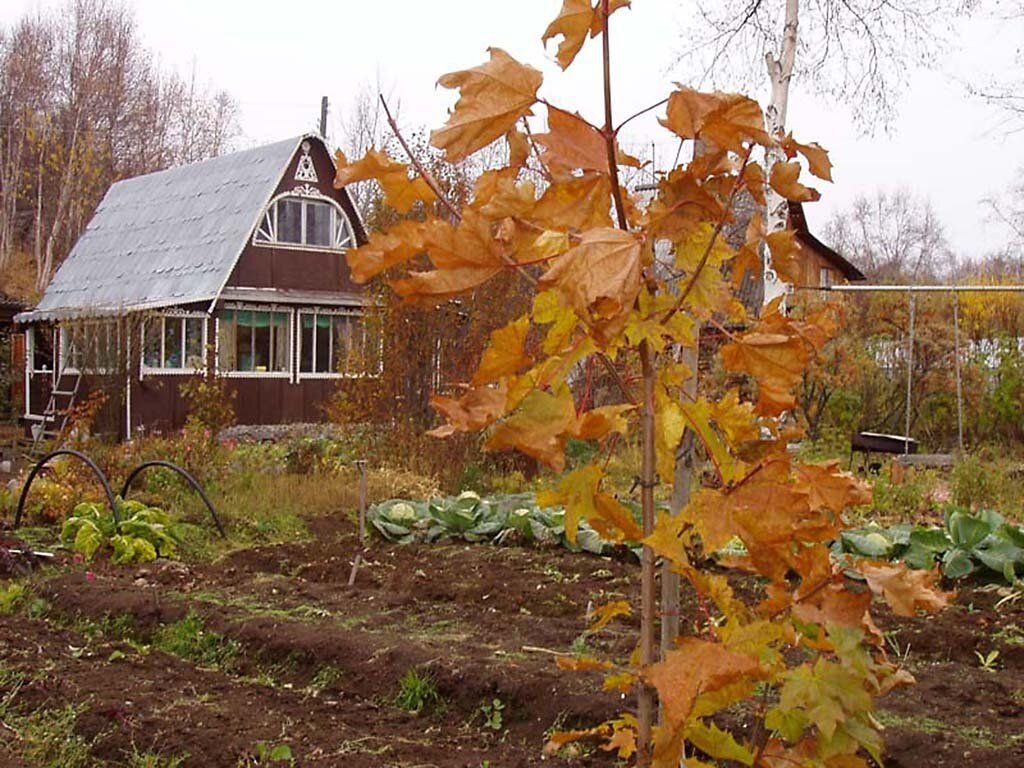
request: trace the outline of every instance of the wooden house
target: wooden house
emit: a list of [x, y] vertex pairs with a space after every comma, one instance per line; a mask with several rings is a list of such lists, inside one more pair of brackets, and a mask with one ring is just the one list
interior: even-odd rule
[[339, 387], [377, 374], [381, 359], [380, 339], [367, 319], [368, 300], [352, 281], [343, 254], [366, 240], [365, 231], [346, 191], [332, 188], [336, 167], [321, 136], [306, 135], [212, 159], [118, 182], [112, 186], [36, 308], [16, 317], [26, 327], [25, 424], [53, 431], [61, 426], [61, 413], [92, 391], [103, 388], [108, 397], [101, 429], [126, 439], [141, 430], [170, 430], [182, 426], [187, 412], [179, 384], [189, 377], [217, 373], [236, 392], [235, 407], [239, 424], [268, 424], [323, 420], [322, 403]]

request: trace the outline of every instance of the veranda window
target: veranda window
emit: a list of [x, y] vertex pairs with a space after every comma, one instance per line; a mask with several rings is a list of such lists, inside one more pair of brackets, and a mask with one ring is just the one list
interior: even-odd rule
[[61, 363], [66, 370], [94, 373], [108, 373], [118, 369], [120, 350], [119, 324], [114, 320], [108, 321], [89, 321], [60, 326], [60, 345]]
[[228, 373], [235, 372], [241, 373], [289, 375], [291, 367], [291, 312], [242, 309], [226, 309], [218, 320], [218, 369]]
[[361, 312], [348, 310], [327, 312], [300, 312], [300, 340], [299, 373], [305, 375], [336, 376], [349, 376], [372, 375], [379, 373], [381, 350], [375, 323], [369, 322]]
[[327, 198], [313, 198], [290, 195], [281, 197], [271, 202], [266, 211], [263, 219], [254, 236], [254, 242], [258, 244], [282, 244], [338, 250], [344, 250], [354, 244], [353, 230], [347, 216], [337, 203]]
[[48, 373], [52, 371], [54, 366], [54, 328], [47, 326], [31, 326], [27, 336], [29, 349], [28, 354], [31, 365], [31, 372], [36, 373]]
[[144, 321], [142, 330], [143, 344], [143, 366], [145, 370], [158, 371], [195, 372], [205, 369], [206, 322], [203, 316], [165, 316], [151, 318]]

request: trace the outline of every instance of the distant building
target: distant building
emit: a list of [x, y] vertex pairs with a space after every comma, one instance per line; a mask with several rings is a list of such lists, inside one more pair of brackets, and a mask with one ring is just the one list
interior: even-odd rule
[[26, 327], [24, 421], [52, 431], [60, 427], [61, 413], [93, 389], [104, 388], [109, 396], [101, 429], [125, 438], [142, 429], [170, 430], [181, 426], [187, 416], [179, 385], [189, 377], [216, 372], [237, 392], [235, 407], [240, 424], [265, 424], [322, 420], [322, 402], [348, 381], [377, 375], [381, 360], [380, 339], [364, 320], [369, 301], [352, 281], [343, 254], [367, 239], [347, 191], [333, 189], [335, 169], [329, 150], [319, 135], [306, 135], [201, 162], [114, 183], [35, 309], [16, 316]]

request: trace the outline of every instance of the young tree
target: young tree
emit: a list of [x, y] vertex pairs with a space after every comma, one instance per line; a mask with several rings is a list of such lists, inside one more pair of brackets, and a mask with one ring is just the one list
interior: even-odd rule
[[[434, 396], [432, 404], [446, 419], [435, 436], [486, 430], [489, 451], [521, 450], [561, 474], [569, 437], [599, 441], [607, 448], [632, 425], [641, 431], [642, 459], [637, 475], [643, 514], [638, 522], [615, 493], [601, 459], [563, 474], [539, 503], [565, 505], [569, 538], [582, 517], [611, 541], [642, 541], [640, 638], [631, 660], [569, 659], [563, 667], [607, 670], [606, 689], [637, 694], [637, 711], [591, 729], [553, 736], [551, 749], [577, 738], [604, 738], [606, 747], [643, 765], [677, 768], [687, 744], [708, 756], [761, 767], [818, 762], [866, 767], [861, 748], [880, 760], [881, 743], [870, 715], [872, 697], [907, 679], [888, 664], [868, 612], [872, 591], [883, 596], [902, 614], [943, 603], [929, 585], [935, 575], [872, 562], [834, 563], [826, 543], [838, 534], [842, 509], [867, 498], [865, 486], [832, 464], [800, 465], [785, 450], [791, 434], [778, 417], [793, 407], [802, 369], [827, 338], [821, 315], [797, 321], [771, 307], [746, 331], [730, 330], [745, 311], [731, 296], [730, 282], [749, 268], [766, 236], [755, 226], [738, 252], [720, 237], [742, 190], [762, 199], [765, 173], [753, 152], [777, 147], [756, 102], [741, 96], [679, 88], [667, 98], [662, 126], [684, 141], [702, 141], [706, 150], [692, 162], [672, 169], [660, 179], [654, 199], [645, 204], [622, 187], [619, 168], [636, 162], [618, 148], [611, 85], [610, 16], [628, 4], [617, 0], [566, 0], [544, 38], [560, 37], [557, 60], [568, 68], [588, 37], [601, 39], [605, 114], [596, 124], [541, 97], [542, 74], [494, 47], [484, 65], [444, 75], [439, 83], [460, 93], [446, 124], [431, 134], [431, 143], [454, 163], [500, 140], [507, 145], [509, 164], [481, 175], [464, 207], [454, 205], [421, 161], [411, 157], [418, 179], [408, 183], [406, 166], [375, 151], [351, 162], [340, 156], [336, 185], [376, 177], [396, 208], [414, 198], [445, 210], [417, 222], [402, 221], [347, 255], [355, 277], [363, 281], [425, 253], [429, 260], [389, 283], [400, 298], [431, 304], [468, 293], [502, 275], [515, 274], [534, 297], [529, 310], [491, 334], [490, 344], [459, 397]], [[680, 637], [659, 662], [655, 653], [655, 558], [665, 558], [708, 604], [708, 624]], [[748, 374], [757, 385], [756, 402], [741, 402], [735, 390], [714, 401], [685, 392], [689, 372], [673, 351], [688, 348], [696, 358], [696, 329], [709, 323], [729, 338], [721, 354], [727, 369]], [[717, 482], [695, 494], [679, 517], [655, 514], [659, 478], [672, 477], [677, 447], [686, 428], [693, 429], [717, 474]], [[579, 362], [591, 357], [606, 368], [621, 390], [622, 402], [595, 407], [575, 399], [568, 378]], [[720, 564], [760, 575], [767, 588], [748, 603], [725, 574], [697, 567], [737, 537], [747, 553]], [[725, 734], [709, 718], [742, 701], [760, 724], [748, 734]], [[808, 195], [794, 160], [768, 182], [788, 200]], [[828, 174], [827, 155], [819, 147], [792, 144], [819, 176]], [[542, 188], [520, 173], [527, 157], [537, 153], [551, 182]], [[631, 609], [623, 602], [597, 608], [598, 627]], [[547, 132], [526, 130], [534, 109], [546, 111]], [[666, 241], [671, 269], [655, 266], [654, 245]], [[792, 232], [772, 241], [779, 256], [791, 256]], [[848, 580], [849, 568], [861, 573], [868, 590]]]

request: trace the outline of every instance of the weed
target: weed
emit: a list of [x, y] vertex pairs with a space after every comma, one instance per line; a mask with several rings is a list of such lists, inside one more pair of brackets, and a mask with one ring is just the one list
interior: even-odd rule
[[333, 665], [325, 665], [319, 668], [309, 684], [309, 688], [316, 694], [320, 693], [331, 688], [342, 678], [343, 674], [341, 670]]
[[153, 647], [202, 665], [218, 667], [229, 667], [239, 654], [241, 649], [240, 644], [215, 632], [205, 629], [202, 617], [190, 610], [184, 618], [172, 624], [163, 626], [154, 634], [152, 642]]
[[133, 745], [132, 751], [128, 756], [127, 768], [181, 768], [188, 756], [187, 754], [182, 756], [166, 756], [151, 751], [141, 752]]
[[414, 668], [410, 668], [402, 677], [399, 684], [399, 692], [395, 699], [395, 703], [399, 708], [414, 714], [419, 714], [439, 706], [443, 701], [436, 687], [434, 680], [429, 674], [421, 673]]
[[86, 768], [94, 763], [90, 755], [90, 743], [83, 737], [75, 733], [75, 724], [80, 714], [85, 710], [85, 706], [69, 706], [63, 708], [38, 710], [30, 715], [16, 719], [11, 725], [20, 735], [22, 756], [29, 762], [42, 768]]
[[496, 732], [501, 731], [503, 727], [503, 713], [505, 709], [505, 705], [500, 698], [495, 698], [489, 702], [483, 702], [479, 708], [479, 712], [483, 720], [483, 727]]
[[295, 766], [295, 760], [291, 748], [286, 744], [274, 744], [261, 741], [255, 745], [254, 754], [243, 757], [238, 764], [240, 768], [247, 768], [251, 766], [265, 766], [273, 764], [286, 764], [290, 766]]
[[21, 583], [12, 581], [5, 587], [0, 588], [0, 615], [7, 615], [13, 613], [24, 599], [26, 592], [25, 586]]
[[985, 654], [975, 650], [975, 654], [978, 659], [980, 668], [988, 672], [994, 672], [998, 669], [997, 664], [1000, 653], [998, 649], [994, 649]]

